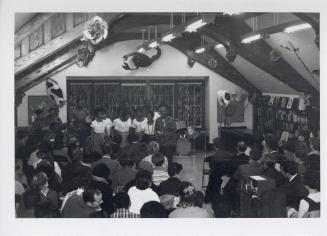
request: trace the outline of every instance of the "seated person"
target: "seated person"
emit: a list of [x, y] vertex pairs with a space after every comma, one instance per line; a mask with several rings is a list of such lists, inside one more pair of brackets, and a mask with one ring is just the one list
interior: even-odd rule
[[151, 180], [152, 178], [151, 173], [145, 170], [141, 170], [136, 174], [135, 181], [135, 186], [131, 187], [128, 191], [128, 195], [129, 195], [131, 201], [131, 205], [129, 210], [137, 214], [140, 214], [140, 210], [144, 203], [151, 201], [155, 201], [160, 202], [160, 200], [157, 194], [150, 188], [151, 186]]
[[54, 206], [53, 205], [50, 201], [46, 200], [44, 201], [42, 201], [37, 204], [34, 211], [35, 218], [58, 218], [60, 217], [60, 213], [58, 208]]
[[103, 216], [102, 210], [100, 206], [103, 202], [102, 198], [102, 194], [100, 190], [95, 188], [92, 186], [88, 186], [88, 187], [75, 190], [67, 194], [64, 199], [62, 204], [61, 213], [61, 217], [66, 218], [87, 218], [99, 216]]
[[147, 118], [144, 117], [142, 109], [137, 109], [135, 114], [135, 118], [133, 119], [132, 126], [135, 130], [136, 133], [141, 136], [142, 135], [143, 135], [146, 130]]
[[[149, 155], [147, 157], [143, 158], [143, 161], [146, 161], [152, 164], [154, 168], [154, 164], [152, 162], [152, 155], [159, 152], [160, 147], [159, 143], [155, 141], [151, 141], [148, 146], [149, 146]], [[167, 157], [164, 157], [165, 160], [164, 161], [163, 167], [167, 170], [168, 166], [168, 161]]]
[[160, 183], [159, 187], [159, 191], [160, 195], [166, 195], [166, 194], [178, 196], [180, 191], [182, 181], [179, 179], [180, 175], [181, 172], [183, 168], [181, 164], [175, 162], [174, 161], [168, 169], [169, 178], [166, 180]]
[[168, 179], [169, 177], [168, 172], [165, 170], [164, 163], [165, 160], [163, 155], [159, 152], [153, 154], [151, 160], [154, 166], [152, 177], [153, 184], [157, 185], [158, 187], [160, 183]]
[[135, 164], [134, 160], [132, 159], [128, 153], [124, 152], [122, 152], [119, 158], [119, 162], [122, 168], [120, 169], [111, 176], [112, 183], [112, 187], [115, 193], [123, 189], [125, 185], [134, 179], [137, 172], [134, 168]]
[[288, 208], [288, 210], [292, 208], [296, 210], [297, 211], [299, 206], [300, 200], [307, 196], [309, 191], [305, 188], [302, 177], [297, 173], [297, 166], [295, 162], [289, 161], [283, 161], [281, 164], [281, 173], [289, 180], [286, 184], [282, 186], [282, 189], [284, 189], [286, 196], [286, 205]]
[[310, 152], [309, 145], [308, 146], [309, 140], [309, 135], [310, 135], [308, 131], [304, 130], [300, 130], [297, 132], [297, 136], [296, 153], [297, 151], [299, 152], [306, 153], [306, 154]]
[[310, 138], [309, 143], [310, 141], [310, 147], [311, 151], [308, 154], [305, 161], [309, 170], [312, 171], [320, 171], [320, 142], [319, 138], [318, 138], [312, 137], [314, 138]]
[[247, 146], [245, 142], [243, 141], [239, 141], [237, 144], [237, 152], [235, 156], [233, 156], [233, 159], [236, 160], [237, 165], [236, 169], [239, 165], [245, 164], [248, 164], [249, 160], [249, 156], [245, 154], [246, 150], [247, 150]]
[[243, 177], [247, 177], [253, 175], [259, 175], [263, 173], [264, 169], [262, 165], [258, 163], [262, 155], [262, 153], [260, 149], [256, 147], [253, 147], [251, 151], [250, 150], [249, 164], [246, 164], [240, 165], [236, 171], [233, 176], [235, 178], [233, 179], [239, 180]]
[[267, 160], [272, 161], [275, 163], [284, 156], [279, 152], [278, 139], [275, 135], [271, 134], [267, 134], [265, 137], [264, 144], [264, 150], [266, 150], [266, 153], [262, 155], [261, 159], [257, 162], [262, 163], [263, 163]]
[[128, 112], [126, 110], [122, 110], [120, 113], [119, 117], [113, 121], [114, 132], [118, 132], [121, 135], [122, 139], [120, 146], [123, 148], [123, 147], [127, 146], [127, 137], [129, 133], [129, 131], [132, 125], [132, 122]]
[[283, 149], [284, 155], [287, 160], [294, 161], [295, 155], [296, 143], [293, 141], [288, 141], [283, 147]]
[[163, 205], [156, 201], [148, 201], [150, 202], [146, 202], [142, 207], [140, 211], [140, 217], [143, 218], [168, 218], [168, 211], [165, 209]]
[[34, 212], [35, 208], [40, 201], [40, 195], [38, 191], [34, 189], [29, 189], [23, 194], [21, 199], [17, 213], [17, 217], [20, 218], [33, 218], [35, 217]]
[[287, 179], [284, 177], [282, 173], [275, 168], [275, 163], [272, 161], [266, 161], [264, 164], [264, 170], [263, 175], [275, 180], [275, 187], [278, 188], [282, 186], [286, 183]]
[[58, 193], [62, 191], [61, 179], [59, 175], [54, 171], [54, 163], [49, 160], [45, 159], [38, 163], [36, 170], [36, 174], [38, 172], [43, 172], [47, 175], [47, 179], [50, 190], [51, 189], [57, 192]]
[[139, 218], [140, 216], [140, 215], [129, 211], [130, 203], [131, 205], [130, 199], [128, 194], [124, 192], [119, 192], [114, 195], [113, 200], [115, 208], [115, 212], [111, 214], [111, 218]]
[[114, 212], [113, 211], [113, 191], [111, 185], [111, 181], [109, 178], [110, 173], [110, 169], [103, 163], [98, 163], [93, 169], [93, 178], [91, 182], [91, 185], [97, 189], [101, 190], [103, 202], [100, 207], [104, 210], [105, 214], [109, 215]]
[[304, 161], [306, 156], [306, 154], [298, 151], [295, 153], [295, 156], [294, 161], [297, 165], [297, 173], [302, 176], [303, 176], [303, 174], [307, 171], [307, 167]]
[[304, 184], [306, 189], [308, 190], [309, 194], [300, 201], [298, 216], [299, 218], [306, 217], [310, 217], [314, 218], [316, 217], [320, 217], [320, 176], [319, 172], [311, 171], [313, 172], [308, 172], [304, 174]]
[[112, 175], [122, 168], [118, 160], [112, 157], [112, 155], [111, 155], [113, 151], [112, 148], [113, 145], [106, 143], [105, 142], [102, 146], [102, 150], [103, 154], [101, 159], [90, 164], [93, 169], [97, 164], [102, 163], [104, 163], [110, 170], [111, 175]]
[[199, 191], [195, 191], [194, 187], [191, 183], [187, 182], [183, 182], [182, 187], [180, 193], [180, 201], [178, 205], [177, 203], [177, 208], [169, 214], [169, 218], [210, 218], [212, 217], [208, 212], [206, 209], [202, 208], [203, 203], [204, 199], [203, 193]]

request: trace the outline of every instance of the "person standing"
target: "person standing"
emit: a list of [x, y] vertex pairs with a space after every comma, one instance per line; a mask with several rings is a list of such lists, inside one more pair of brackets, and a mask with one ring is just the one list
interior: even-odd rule
[[177, 130], [175, 121], [169, 114], [168, 106], [165, 104], [160, 104], [159, 107], [159, 111], [160, 117], [156, 120], [155, 125], [155, 132], [157, 136], [157, 139], [160, 145], [160, 152], [165, 155], [168, 159], [168, 163], [171, 163], [172, 161], [174, 149], [176, 142], [176, 130]]

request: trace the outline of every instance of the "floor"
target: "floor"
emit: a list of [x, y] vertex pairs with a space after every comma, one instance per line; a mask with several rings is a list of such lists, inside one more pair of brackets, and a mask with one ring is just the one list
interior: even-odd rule
[[[206, 190], [202, 188], [202, 183], [203, 163], [204, 159], [209, 156], [213, 154], [213, 152], [195, 151], [194, 153], [187, 156], [182, 156], [176, 155], [173, 157], [173, 161], [182, 164], [183, 168], [181, 175], [181, 179], [185, 181], [191, 182], [195, 187], [198, 190], [204, 190], [202, 191]], [[207, 176], [205, 176], [205, 182], [207, 182]]]

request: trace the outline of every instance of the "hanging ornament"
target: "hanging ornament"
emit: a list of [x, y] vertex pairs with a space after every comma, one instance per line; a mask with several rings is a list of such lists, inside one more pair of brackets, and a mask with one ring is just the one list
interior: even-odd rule
[[275, 63], [276, 62], [280, 60], [281, 58], [281, 53], [276, 49], [272, 49], [270, 53], [270, 58], [271, 62]]
[[137, 52], [130, 53], [122, 57], [124, 59], [122, 67], [126, 70], [135, 70], [139, 68], [140, 67], [147, 67], [149, 66], [156, 60], [161, 56], [161, 50], [159, 47], [152, 48], [158, 52], [156, 54], [150, 57], [147, 55], [143, 53]]
[[60, 107], [62, 107], [65, 103], [63, 96], [63, 92], [58, 83], [58, 82], [50, 78], [49, 77], [46, 81], [46, 91], [48, 96], [53, 103]]
[[225, 90], [218, 90], [217, 93], [218, 102], [220, 106], [228, 106], [231, 100], [231, 95], [229, 91]]
[[77, 52], [77, 56], [75, 62], [78, 67], [86, 67], [88, 64], [93, 58], [95, 54], [95, 50], [93, 45], [90, 42], [86, 41], [80, 47]]
[[216, 60], [213, 58], [212, 58], [208, 61], [208, 65], [211, 70], [212, 68], [212, 70], [216, 68], [218, 64], [217, 60]]

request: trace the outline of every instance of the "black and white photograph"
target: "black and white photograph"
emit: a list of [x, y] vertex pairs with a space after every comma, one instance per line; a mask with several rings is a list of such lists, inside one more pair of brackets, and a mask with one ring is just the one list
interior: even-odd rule
[[[13, 139], [5, 146], [7, 163], [3, 167], [3, 178], [9, 179], [6, 208], [10, 214], [10, 225], [23, 224], [35, 234], [56, 235], [59, 231], [30, 229], [29, 224], [49, 224], [48, 230], [62, 224], [79, 230], [90, 224], [110, 225], [112, 231], [124, 235], [129, 230], [142, 235], [148, 224], [155, 224], [143, 235], [175, 235], [212, 235], [219, 232], [218, 226], [226, 228], [221, 232], [248, 235], [242, 228], [248, 221], [252, 231], [260, 221], [259, 229], [269, 235], [288, 235], [307, 225], [302, 234], [323, 235], [322, 221], [326, 214], [324, 207], [325, 159], [320, 157], [326, 152], [319, 147], [325, 134], [321, 131], [320, 86], [321, 44], [326, 53], [325, 39], [320, 43], [322, 13], [318, 9], [322, 2], [317, 0], [317, 9], [257, 10], [232, 10], [216, 8], [185, 10], [171, 6], [168, 10], [150, 10], [120, 6], [119, 10], [92, 8], [92, 3], [86, 3], [82, 10], [72, 3], [51, 9], [20, 10], [11, 5], [10, 36], [2, 46], [13, 56], [2, 59], [10, 61], [9, 75], [11, 99], [1, 97], [6, 103], [12, 118], [4, 133], [11, 133], [4, 140]], [[3, 231], [5, 235], [24, 235], [24, 229], [18, 227], [13, 231]], [[277, 231], [278, 222], [283, 225], [294, 224], [294, 230]], [[87, 235], [99, 235], [105, 232], [95, 226], [95, 232], [83, 231]], [[187, 229], [178, 228], [178, 221], [187, 225]], [[2, 212], [0, 226], [5, 225], [2, 220], [6, 215]], [[4, 12], [8, 0], [0, 9]], [[271, 227], [272, 232], [264, 230]]]

